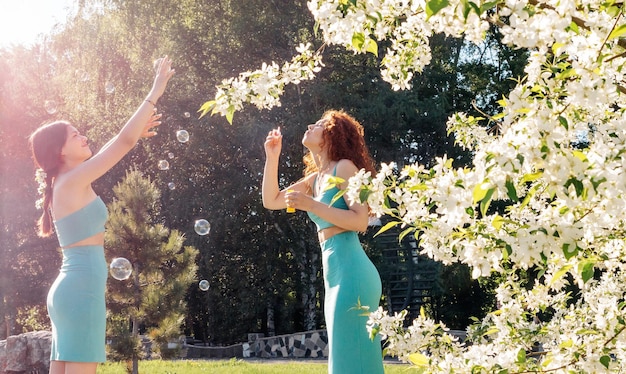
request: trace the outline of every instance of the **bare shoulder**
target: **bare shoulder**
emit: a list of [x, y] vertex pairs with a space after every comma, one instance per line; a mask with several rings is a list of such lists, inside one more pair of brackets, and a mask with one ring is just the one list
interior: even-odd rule
[[336, 168], [336, 172], [335, 176], [344, 180], [340, 185], [340, 188], [343, 189], [347, 188], [348, 184], [348, 180], [358, 172], [358, 169], [352, 161], [348, 159], [342, 159], [338, 161]]
[[336, 171], [336, 176], [346, 179], [349, 178], [358, 172], [358, 170], [355, 164], [351, 160], [347, 159], [342, 159], [337, 162]]
[[79, 183], [75, 183], [74, 179], [67, 175], [64, 175], [57, 178], [54, 182], [53, 195], [53, 199], [52, 203], [55, 219], [58, 219], [66, 215], [83, 207], [97, 197], [90, 185], [84, 185]]

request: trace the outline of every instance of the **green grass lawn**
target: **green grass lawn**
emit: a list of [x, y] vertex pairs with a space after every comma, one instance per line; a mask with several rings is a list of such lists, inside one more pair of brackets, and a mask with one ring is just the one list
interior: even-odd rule
[[[201, 373], [222, 374], [327, 374], [327, 362], [311, 360], [307, 361], [287, 360], [243, 360], [232, 359], [230, 360], [179, 360], [171, 361], [147, 360], [139, 362], [139, 374], [197, 374]], [[126, 374], [125, 367], [123, 363], [106, 363], [98, 366], [97, 374]], [[385, 364], [385, 374], [408, 374], [414, 372], [409, 365], [399, 364]]]

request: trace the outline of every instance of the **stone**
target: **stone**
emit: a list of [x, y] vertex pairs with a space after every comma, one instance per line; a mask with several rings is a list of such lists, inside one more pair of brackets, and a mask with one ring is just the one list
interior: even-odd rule
[[0, 341], [0, 374], [48, 373], [49, 372], [51, 343], [52, 336], [50, 331], [36, 331], [8, 337], [5, 341]]

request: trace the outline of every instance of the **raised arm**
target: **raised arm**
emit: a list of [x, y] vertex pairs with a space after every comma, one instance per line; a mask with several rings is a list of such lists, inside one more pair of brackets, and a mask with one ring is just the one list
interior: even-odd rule
[[109, 170], [123, 158], [136, 144], [140, 137], [154, 135], [154, 133], [149, 131], [149, 127], [158, 125], [158, 116], [155, 116], [155, 108], [157, 102], [164, 92], [169, 80], [173, 75], [174, 71], [171, 67], [171, 62], [170, 58], [166, 56], [160, 60], [156, 69], [156, 73], [151, 90], [145, 99], [116, 136], [112, 139], [96, 154], [91, 158], [69, 172], [67, 176], [75, 185], [89, 185]]
[[285, 201], [285, 194], [287, 190], [299, 191], [304, 193], [307, 188], [307, 180], [303, 179], [280, 191], [278, 180], [278, 166], [279, 158], [282, 146], [282, 135], [279, 128], [270, 131], [264, 144], [266, 159], [263, 176], [262, 187], [262, 198], [264, 207], [271, 210], [285, 209], [287, 205]]

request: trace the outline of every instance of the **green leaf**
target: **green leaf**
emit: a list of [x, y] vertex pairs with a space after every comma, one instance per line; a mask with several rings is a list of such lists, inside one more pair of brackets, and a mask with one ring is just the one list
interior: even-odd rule
[[585, 153], [581, 151], [577, 150], [574, 150], [572, 153], [575, 157], [579, 159], [580, 161], [587, 162], [588, 160]]
[[448, 0], [431, 0], [426, 2], [426, 12], [427, 18], [429, 18], [437, 13], [442, 9], [446, 7], [450, 4]]
[[208, 101], [203, 104], [198, 111], [199, 112], [201, 112], [200, 117], [201, 118], [214, 108], [216, 104], [216, 101], [214, 100], [210, 100], [212, 101]]
[[491, 327], [481, 335], [484, 336], [482, 337], [498, 333], [500, 330], [499, 328], [495, 327]]
[[569, 243], [564, 243], [562, 247], [562, 248], [565, 258], [569, 260], [571, 258], [577, 255], [578, 253], [579, 247], [575, 246], [573, 246], [573, 249], [570, 250], [570, 247], [572, 247]]
[[556, 54], [557, 50], [566, 45], [563, 43], [554, 43], [551, 48], [553, 54]]
[[417, 366], [419, 367], [423, 367], [428, 366], [429, 362], [429, 361], [428, 357], [420, 353], [414, 353], [409, 355], [409, 360], [412, 364]]
[[583, 335], [600, 335], [600, 332], [596, 330], [584, 328], [582, 329], [580, 329], [576, 330], [575, 334], [578, 335], [582, 336]]
[[503, 98], [497, 101], [497, 104], [501, 107], [506, 107], [506, 102], [507, 102], [505, 97], [503, 95]]
[[621, 3], [620, 6], [616, 6], [614, 1], [611, 1], [607, 3], [611, 4], [610, 5], [606, 7], [604, 11], [612, 17], [616, 17], [617, 16], [621, 13], [622, 9]]
[[354, 33], [352, 37], [352, 45], [355, 49], [360, 50], [362, 49], [365, 42], [365, 35], [362, 33]]
[[480, 210], [483, 217], [487, 215], [487, 211], [490, 205], [492, 196], [495, 191], [495, 188], [492, 188], [488, 190], [486, 195], [484, 199], [482, 200], [481, 201], [480, 206]]
[[585, 283], [592, 278], [594, 274], [594, 270], [595, 262], [590, 260], [586, 260], [581, 262], [578, 266], [579, 268], [579, 272], [581, 273], [583, 281]]
[[520, 208], [523, 208], [528, 205], [528, 204], [538, 190], [540, 186], [539, 184], [536, 184], [529, 189], [521, 204]]
[[505, 221], [503, 217], [502, 217], [498, 214], [496, 214], [493, 219], [492, 221], [492, 225], [495, 229], [500, 230], [504, 222]]
[[364, 203], [365, 202], [368, 200], [369, 196], [372, 192], [371, 190], [367, 189], [361, 189], [359, 194], [359, 198], [360, 202]]
[[378, 231], [374, 236], [375, 237], [402, 223], [401, 221], [393, 221], [386, 224], [380, 229]]
[[503, 247], [502, 252], [503, 256], [503, 260], [508, 260], [513, 251], [511, 246], [508, 244], [507, 244]]
[[583, 195], [585, 189], [582, 181], [581, 181], [574, 177], [571, 177], [563, 186], [567, 189], [572, 184], [575, 188], [576, 195], [579, 197]]
[[483, 200], [487, 194], [489, 190], [488, 186], [490, 185], [487, 183], [482, 183], [480, 184], [475, 186], [474, 190], [473, 191], [473, 202], [474, 204], [478, 202]]
[[523, 348], [522, 348], [518, 351], [517, 356], [517, 363], [522, 364], [524, 364], [526, 361], [527, 357], [526, 350]]
[[380, 331], [381, 328], [380, 325], [374, 325], [376, 326], [372, 326], [372, 328], [370, 332], [370, 340], [374, 340], [376, 336], [377, 336]]
[[227, 121], [232, 125], [232, 123], [235, 111], [236, 111], [234, 105], [230, 105], [227, 110], [226, 117]]
[[512, 181], [508, 178], [507, 179], [505, 183], [505, 186], [507, 190], [507, 194], [509, 198], [510, 199], [514, 202], [518, 202], [519, 200], [515, 187], [515, 186]]
[[626, 24], [622, 24], [614, 29], [611, 33], [608, 38], [608, 40], [610, 40], [621, 37], [623, 35], [626, 33]]
[[566, 129], [570, 128], [569, 127], [568, 122], [566, 118], [562, 116], [559, 116], [558, 119], [560, 124]]
[[609, 369], [609, 365], [611, 360], [610, 356], [606, 355], [605, 355], [601, 357], [600, 358], [600, 363], [607, 369]]
[[368, 39], [367, 45], [366, 47], [366, 51], [369, 52], [378, 57], [378, 44], [372, 39]]
[[488, 1], [484, 3], [483, 3], [480, 8], [480, 13], [477, 14], [481, 15], [485, 12], [497, 6], [499, 2], [500, 1]]
[[408, 227], [400, 233], [399, 238], [400, 241], [404, 239], [404, 237], [414, 231], [414, 228], [412, 227]]
[[561, 278], [566, 274], [567, 274], [572, 267], [572, 265], [565, 265], [555, 273], [555, 274], [552, 278], [549, 285], [551, 285], [555, 282]]
[[571, 348], [573, 346], [573, 342], [570, 338], [569, 340], [564, 341], [559, 344], [559, 347], [562, 348]]
[[480, 9], [474, 2], [470, 1], [463, 1], [463, 7], [464, 5], [463, 11], [463, 15], [465, 20], [467, 20], [469, 13], [473, 10], [476, 14], [480, 15]]
[[340, 185], [346, 181], [342, 178], [337, 176], [329, 176], [327, 180], [327, 184], [325, 186], [324, 191], [326, 191], [339, 186]]
[[536, 180], [540, 178], [543, 174], [543, 170], [539, 172], [526, 174], [522, 177], [522, 181], [523, 183], [527, 182], [531, 182]]

